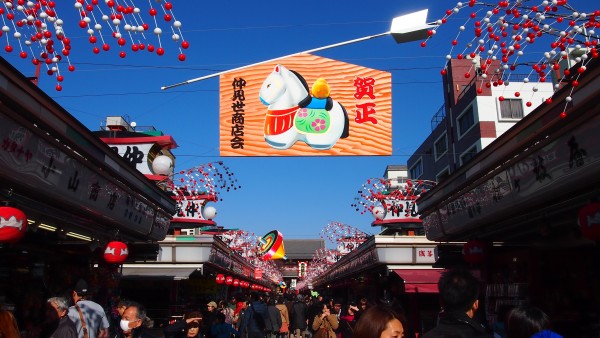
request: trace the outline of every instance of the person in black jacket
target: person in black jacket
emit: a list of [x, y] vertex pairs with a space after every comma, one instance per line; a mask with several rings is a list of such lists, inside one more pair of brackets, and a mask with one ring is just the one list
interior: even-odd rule
[[481, 324], [473, 319], [479, 305], [478, 295], [479, 291], [479, 282], [469, 271], [462, 269], [447, 270], [440, 278], [438, 284], [440, 299], [443, 310], [439, 317], [437, 326], [423, 335], [423, 338], [448, 337], [493, 337], [491, 334], [487, 333], [486, 328]]
[[197, 311], [191, 311], [193, 312], [186, 313], [181, 320], [176, 321], [173, 323], [164, 327], [163, 331], [166, 338], [201, 338], [205, 330], [202, 324], [203, 317], [201, 313]]
[[297, 299], [294, 303], [291, 308], [290, 317], [290, 337], [294, 336], [297, 338], [301, 338], [305, 337], [305, 332], [307, 328], [308, 316], [308, 307], [304, 301], [302, 295], [298, 293]]
[[120, 326], [123, 331], [122, 332], [120, 338], [157, 338], [146, 330], [146, 326], [143, 324], [147, 317], [145, 308], [140, 304], [136, 302], [132, 302], [123, 313], [122, 318], [120, 322]]

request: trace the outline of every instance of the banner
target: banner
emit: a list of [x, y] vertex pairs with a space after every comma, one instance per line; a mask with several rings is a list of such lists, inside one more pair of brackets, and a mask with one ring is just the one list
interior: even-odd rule
[[370, 155], [383, 155], [388, 156], [392, 154], [392, 130], [391, 77], [390, 73], [346, 63], [309, 54], [300, 54], [221, 75], [220, 80], [220, 156], [269, 156]]

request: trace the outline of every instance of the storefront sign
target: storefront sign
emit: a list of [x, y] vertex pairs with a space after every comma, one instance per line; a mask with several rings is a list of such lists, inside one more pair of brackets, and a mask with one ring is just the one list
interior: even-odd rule
[[39, 198], [59, 204], [62, 208], [93, 213], [97, 217], [128, 231], [147, 236], [154, 240], [163, 240], [166, 235], [166, 229], [153, 229], [153, 225], [163, 226], [164, 219], [156, 221], [157, 209], [144, 200], [116, 185], [90, 164], [74, 154], [67, 154], [62, 147], [55, 146], [25, 127], [18, 124], [4, 115], [0, 115], [0, 174], [16, 180], [34, 190]]

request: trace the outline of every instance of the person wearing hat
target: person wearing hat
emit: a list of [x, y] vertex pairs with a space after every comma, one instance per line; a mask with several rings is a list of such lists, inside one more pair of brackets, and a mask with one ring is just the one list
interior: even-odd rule
[[102, 306], [90, 300], [86, 299], [89, 292], [88, 286], [85, 280], [80, 279], [75, 286], [72, 292], [72, 297], [74, 305], [69, 308], [68, 317], [74, 322], [77, 329], [78, 338], [108, 338], [109, 334], [108, 330], [110, 325], [106, 314]]
[[205, 333], [207, 338], [213, 338], [211, 330], [213, 325], [216, 323], [217, 319], [216, 315], [217, 313], [217, 304], [215, 301], [211, 301], [207, 303], [207, 310], [204, 316], [205, 320]]

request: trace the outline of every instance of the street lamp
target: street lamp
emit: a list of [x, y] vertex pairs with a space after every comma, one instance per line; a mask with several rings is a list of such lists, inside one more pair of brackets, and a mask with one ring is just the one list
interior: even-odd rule
[[297, 55], [306, 54], [364, 41], [388, 35], [392, 35], [397, 43], [402, 43], [425, 39], [428, 37], [428, 30], [432, 29], [437, 26], [426, 22], [428, 9], [423, 10], [396, 17], [392, 20], [392, 24], [390, 30], [386, 32], [333, 44], [304, 51], [263, 61], [248, 65], [216, 73], [211, 74], [170, 85], [161, 87], [161, 90], [164, 90], [200, 81], [222, 75], [228, 73], [245, 69], [250, 67], [275, 61]]

